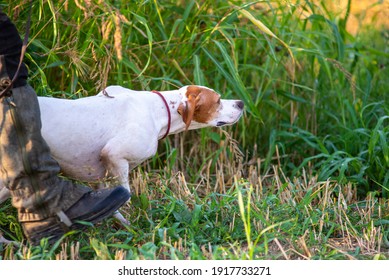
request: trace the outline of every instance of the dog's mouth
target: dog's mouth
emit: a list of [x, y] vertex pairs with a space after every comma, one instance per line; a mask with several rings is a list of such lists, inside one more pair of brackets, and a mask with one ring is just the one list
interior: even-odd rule
[[219, 127], [229, 124], [226, 122], [220, 121], [218, 122], [217, 122], [216, 126]]
[[240, 118], [242, 114], [242, 111], [237, 117], [230, 121], [219, 121], [216, 123], [216, 127], [220, 127], [228, 125], [231, 125], [237, 122]]
[[233, 123], [225, 122], [219, 121], [221, 122], [217, 122], [216, 126], [219, 127], [232, 124]]

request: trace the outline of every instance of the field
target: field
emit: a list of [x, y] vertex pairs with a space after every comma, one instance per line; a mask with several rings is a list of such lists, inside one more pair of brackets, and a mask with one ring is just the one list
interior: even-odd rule
[[[242, 99], [245, 104], [245, 114], [237, 124], [222, 130], [209, 128], [171, 136], [160, 142], [157, 155], [134, 170], [130, 175], [134, 194], [129, 204], [121, 209], [132, 225], [124, 228], [111, 219], [82, 232], [71, 232], [52, 247], [43, 239], [40, 246], [32, 247], [25, 242], [16, 212], [9, 201], [0, 206], [0, 230], [7, 239], [24, 242], [20, 245], [0, 245], [0, 259], [306, 259], [389, 259], [389, 26], [387, 1], [301, 1], [151, 1], [61, 0], [57, 1], [36, 1], [33, 7], [30, 42], [26, 57], [30, 72], [30, 83], [39, 94], [65, 98], [79, 98], [94, 94], [108, 85], [117, 84], [133, 89], [158, 90], [174, 89], [186, 84], [200, 84], [214, 89], [225, 98]], [[28, 11], [28, 0], [10, 1], [3, 6], [23, 35]]]

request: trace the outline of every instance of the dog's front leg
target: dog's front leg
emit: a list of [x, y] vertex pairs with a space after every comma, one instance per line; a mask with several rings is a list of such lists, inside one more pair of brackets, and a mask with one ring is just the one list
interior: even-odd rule
[[[113, 217], [117, 220], [124, 226], [129, 226], [130, 224], [130, 222], [124, 218], [124, 217], [120, 212], [118, 209], [114, 214]], [[100, 182], [96, 184], [97, 189], [103, 189], [107, 187], [108, 187], [109, 184], [106, 182]]]
[[[118, 180], [121, 185], [126, 188], [131, 193], [129, 182], [129, 165], [127, 159], [121, 158], [119, 154], [112, 148], [112, 146], [107, 144], [101, 152], [101, 158], [103, 162], [108, 174]], [[124, 218], [124, 216], [118, 211], [115, 212], [114, 217], [116, 219], [124, 226], [129, 226], [130, 222]], [[101, 184], [104, 186], [104, 183]]]
[[131, 193], [128, 176], [129, 176], [129, 165], [127, 160], [121, 157], [108, 147], [110, 146], [105, 146], [101, 152], [101, 158], [107, 171], [108, 175], [119, 181], [120, 184], [124, 187]]

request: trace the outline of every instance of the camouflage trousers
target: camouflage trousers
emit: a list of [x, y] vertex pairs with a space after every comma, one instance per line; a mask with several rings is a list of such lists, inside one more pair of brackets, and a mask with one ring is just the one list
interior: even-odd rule
[[[12, 89], [12, 96], [0, 98], [0, 181], [10, 190], [13, 206], [18, 209], [18, 217], [20, 222], [39, 221], [55, 215], [60, 211], [65, 211], [82, 197], [86, 193], [91, 190], [87, 187], [75, 184], [58, 176], [60, 169], [58, 163], [51, 157], [49, 148], [41, 134], [41, 124], [39, 104], [35, 91], [28, 85]], [[5, 65], [0, 65], [0, 78], [7, 75]]]

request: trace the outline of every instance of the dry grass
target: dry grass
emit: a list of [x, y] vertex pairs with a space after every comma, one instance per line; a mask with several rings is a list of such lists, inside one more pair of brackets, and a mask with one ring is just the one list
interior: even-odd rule
[[[232, 233], [237, 228], [242, 228], [242, 216], [248, 218], [250, 240], [243, 235], [233, 240], [227, 238], [216, 241], [209, 237], [207, 241], [198, 243], [197, 254], [206, 259], [219, 258], [238, 259], [315, 259], [320, 258], [365, 259], [389, 257], [388, 244], [385, 235], [386, 229], [384, 221], [389, 216], [388, 201], [377, 197], [372, 193], [362, 201], [358, 199], [356, 187], [350, 183], [342, 185], [334, 181], [318, 181], [317, 177], [305, 172], [300, 177], [290, 178], [286, 177], [279, 166], [274, 166], [265, 173], [261, 172], [261, 158], [243, 163], [241, 154], [227, 132], [223, 132], [222, 151], [216, 161], [216, 173], [210, 172], [210, 167], [206, 163], [199, 173], [197, 182], [189, 183], [188, 174], [174, 171], [155, 172], [149, 167], [150, 162], [146, 163], [131, 174], [132, 186], [137, 198], [121, 210], [133, 224], [127, 231], [143, 231], [141, 239], [126, 242], [125, 246], [113, 247], [108, 244], [123, 244], [124, 240], [120, 235], [121, 227], [114, 229], [113, 239], [104, 242], [90, 233], [86, 240], [80, 241], [71, 236], [61, 243], [57, 249], [49, 254], [53, 259], [86, 259], [85, 254], [91, 254], [98, 259], [147, 259], [151, 258], [164, 259], [178, 258], [183, 259], [193, 259], [193, 233], [184, 230], [179, 236], [172, 235], [170, 225], [163, 224], [164, 219], [169, 220], [171, 215], [180, 212], [171, 212], [172, 202], [187, 207], [189, 213], [201, 204], [203, 208], [194, 227], [201, 227], [204, 220], [212, 219]], [[23, 245], [19, 248], [13, 245], [8, 245], [3, 250], [3, 259], [30, 259], [36, 257], [36, 249]], [[228, 209], [215, 209], [207, 208], [215, 191], [219, 204], [228, 205]], [[138, 227], [144, 220], [153, 221], [154, 226], [150, 229]], [[87, 253], [80, 248], [89, 242], [93, 252]], [[158, 219], [153, 212], [157, 207], [162, 213]], [[237, 198], [239, 192], [243, 194], [243, 206]], [[110, 228], [113, 220], [101, 226]], [[148, 203], [139, 206], [141, 198]], [[232, 174], [227, 179], [223, 174]], [[239, 207], [243, 207], [244, 213], [239, 211]], [[253, 255], [249, 256], [252, 249]]]
[[[207, 85], [222, 93], [224, 97], [244, 99], [247, 110], [244, 117], [229, 134], [210, 129], [174, 137], [162, 143], [158, 155], [131, 173], [134, 192], [133, 202], [122, 209], [132, 224], [128, 229], [114, 228], [109, 221], [84, 233], [71, 234], [53, 248], [43, 244], [39, 247], [0, 245], [0, 256], [5, 259], [165, 259], [251, 259], [367, 259], [388, 257], [388, 230], [389, 212], [386, 170], [388, 166], [388, 109], [386, 96], [381, 94], [387, 89], [387, 1], [370, 7], [369, 1], [352, 0], [349, 18], [344, 18], [348, 1], [268, 1], [257, 4], [241, 3], [236, 7], [222, 1], [165, 1], [120, 2], [117, 6], [107, 1], [64, 1], [40, 1], [34, 11], [36, 20], [33, 25], [28, 61], [30, 67], [31, 83], [39, 94], [74, 98], [93, 94], [110, 83], [136, 89], [170, 89], [191, 83]], [[13, 209], [8, 205], [0, 210], [0, 226], [6, 237], [22, 241], [22, 234]], [[20, 3], [9, 2], [7, 10], [23, 31], [26, 1]], [[289, 46], [291, 51], [267, 32], [262, 24]]]

